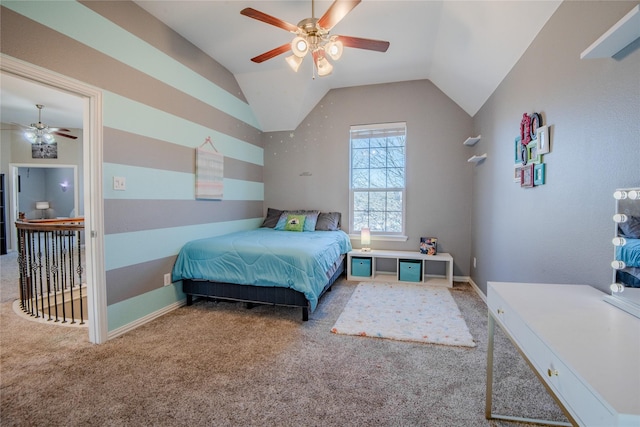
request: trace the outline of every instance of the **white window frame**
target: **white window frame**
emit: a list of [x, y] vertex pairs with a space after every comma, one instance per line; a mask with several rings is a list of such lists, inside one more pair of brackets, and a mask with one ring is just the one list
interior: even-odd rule
[[362, 191], [362, 189], [354, 189], [352, 186], [353, 175], [352, 164], [352, 159], [353, 151], [351, 134], [353, 131], [372, 130], [380, 130], [403, 127], [405, 131], [404, 174], [405, 180], [403, 188], [385, 188], [373, 189], [370, 191], [400, 191], [402, 194], [402, 230], [398, 232], [383, 232], [371, 230], [371, 240], [407, 241], [406, 230], [406, 203], [407, 185], [408, 181], [407, 176], [407, 129], [406, 122], [394, 122], [392, 123], [382, 123], [362, 125], [353, 125], [350, 127], [349, 146], [349, 233], [352, 238], [359, 238], [360, 234], [360, 229], [355, 229], [354, 222], [355, 218], [354, 211], [354, 194], [355, 190]]

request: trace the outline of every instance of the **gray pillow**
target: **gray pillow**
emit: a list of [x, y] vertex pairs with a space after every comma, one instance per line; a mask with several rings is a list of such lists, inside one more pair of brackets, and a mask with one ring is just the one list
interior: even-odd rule
[[634, 239], [640, 239], [640, 217], [636, 216], [629, 216], [626, 222], [618, 224], [620, 234], [625, 238]]
[[261, 227], [274, 228], [276, 225], [283, 211], [275, 209], [269, 208], [266, 216], [261, 226]]
[[341, 212], [327, 212], [329, 213], [320, 212], [316, 224], [316, 231], [336, 231], [340, 230], [341, 224], [340, 225], [341, 217]]

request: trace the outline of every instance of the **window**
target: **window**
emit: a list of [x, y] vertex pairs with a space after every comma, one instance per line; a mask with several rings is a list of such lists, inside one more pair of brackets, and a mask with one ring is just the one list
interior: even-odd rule
[[369, 227], [372, 235], [404, 235], [405, 227], [405, 211], [406, 179], [405, 169], [406, 159], [406, 123], [389, 123], [372, 125], [352, 126], [350, 132], [350, 233], [358, 233], [362, 227]]

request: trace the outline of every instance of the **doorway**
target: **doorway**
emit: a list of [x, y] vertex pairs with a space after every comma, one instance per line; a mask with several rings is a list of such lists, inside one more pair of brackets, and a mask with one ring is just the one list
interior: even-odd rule
[[[38, 219], [71, 218], [83, 215], [83, 209], [78, 208], [83, 204], [78, 195], [78, 165], [72, 165], [10, 164], [10, 169], [14, 186], [10, 203], [10, 211], [24, 213], [26, 219]], [[42, 210], [37, 207], [44, 205], [48, 206]], [[12, 249], [16, 245], [12, 243]]]
[[[85, 246], [87, 275], [87, 289], [89, 342], [100, 344], [106, 342], [108, 333], [106, 303], [106, 285], [104, 261], [104, 239], [102, 197], [102, 91], [96, 88], [36, 66], [5, 55], [0, 55], [0, 72], [19, 78], [34, 84], [75, 96], [81, 99], [83, 120], [82, 134], [83, 146], [82, 161], [83, 167], [82, 178], [75, 181], [84, 183], [82, 208], [84, 212], [86, 241]], [[17, 219], [16, 209], [11, 209], [9, 224], [13, 224]], [[9, 188], [17, 188], [17, 182], [10, 182]], [[9, 178], [14, 181], [14, 173]]]

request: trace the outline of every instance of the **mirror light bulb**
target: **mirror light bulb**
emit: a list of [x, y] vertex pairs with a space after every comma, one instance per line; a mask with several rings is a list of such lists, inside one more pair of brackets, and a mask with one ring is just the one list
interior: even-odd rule
[[613, 197], [617, 200], [622, 200], [627, 198], [627, 192], [622, 190], [618, 190], [614, 192]]
[[622, 284], [618, 283], [614, 283], [610, 285], [610, 290], [614, 293], [621, 293], [624, 291], [624, 287]]
[[617, 223], [625, 223], [628, 219], [627, 215], [623, 214], [615, 214], [613, 217], [613, 221]]
[[612, 241], [613, 245], [618, 246], [624, 246], [626, 243], [626, 239], [622, 237], [616, 237], [612, 239]]
[[622, 261], [618, 260], [614, 260], [611, 264], [611, 266], [613, 269], [620, 270], [626, 268], [626, 264]]
[[638, 190], [632, 190], [628, 192], [628, 197], [633, 200], [639, 200], [640, 198], [640, 191]]

